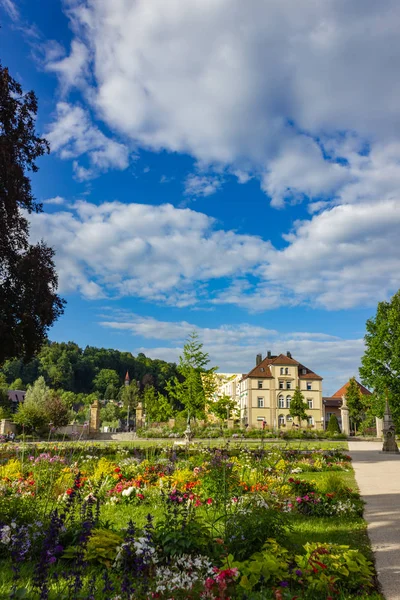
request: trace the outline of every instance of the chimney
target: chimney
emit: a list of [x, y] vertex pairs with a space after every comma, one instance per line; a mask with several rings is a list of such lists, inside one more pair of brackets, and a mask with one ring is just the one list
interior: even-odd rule
[[272, 354], [271, 351], [267, 351], [267, 358], [270, 358], [268, 359], [272, 358]]
[[292, 358], [291, 352], [288, 351], [287, 353], [287, 357], [290, 358]]
[[262, 361], [262, 354], [257, 354], [256, 357], [256, 366], [258, 366]]

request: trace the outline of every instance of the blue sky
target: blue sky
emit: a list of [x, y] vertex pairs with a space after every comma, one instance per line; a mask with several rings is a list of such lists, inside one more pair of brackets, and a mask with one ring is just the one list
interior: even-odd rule
[[69, 301], [64, 315], [49, 333], [52, 340], [118, 348], [176, 361], [186, 337], [196, 327], [213, 364], [228, 372], [245, 372], [254, 366], [256, 353], [288, 352], [324, 377], [324, 394], [332, 393], [358, 371], [366, 319], [375, 313], [377, 302], [389, 298], [400, 286], [399, 205], [400, 163], [400, 82], [398, 78], [400, 4], [392, 0], [375, 3], [358, 0], [315, 2], [308, 0], [257, 0], [252, 4], [233, 0], [0, 0], [0, 44], [2, 61], [27, 90], [34, 89], [39, 99], [38, 130], [51, 142], [52, 154], [42, 159], [32, 181], [35, 194], [44, 204], [44, 213], [30, 216], [32, 242], [42, 238], [55, 248], [61, 293]]

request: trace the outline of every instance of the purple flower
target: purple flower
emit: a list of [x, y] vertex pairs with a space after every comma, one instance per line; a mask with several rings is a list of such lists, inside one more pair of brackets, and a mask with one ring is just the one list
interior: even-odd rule
[[290, 584], [286, 581], [281, 581], [279, 585], [281, 586], [279, 587], [288, 587], [289, 585]]
[[299, 577], [303, 576], [302, 575], [302, 571], [299, 569], [298, 568], [295, 572], [295, 574]]

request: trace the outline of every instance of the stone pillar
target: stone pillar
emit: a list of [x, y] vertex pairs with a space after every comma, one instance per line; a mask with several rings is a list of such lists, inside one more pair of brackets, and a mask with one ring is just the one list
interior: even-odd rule
[[383, 434], [383, 419], [376, 417], [376, 434], [378, 438], [382, 438]]
[[342, 433], [343, 433], [348, 436], [350, 435], [350, 427], [349, 410], [347, 405], [345, 396], [342, 396], [342, 405], [340, 409], [341, 413], [342, 429]]
[[95, 400], [91, 406], [90, 409], [90, 416], [89, 433], [96, 433], [99, 431], [100, 419], [100, 410], [99, 401]]
[[388, 400], [386, 400], [386, 404], [384, 416], [383, 421], [383, 435], [384, 439], [382, 451], [392, 453], [400, 453], [395, 439], [395, 427], [393, 422]]
[[143, 426], [143, 406], [141, 402], [139, 402], [136, 409], [136, 428], [142, 428]]
[[228, 429], [233, 429], [234, 427], [234, 419], [228, 419], [227, 421], [227, 425]]

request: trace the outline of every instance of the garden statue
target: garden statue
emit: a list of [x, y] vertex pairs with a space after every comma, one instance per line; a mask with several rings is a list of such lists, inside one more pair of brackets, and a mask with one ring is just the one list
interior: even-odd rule
[[191, 429], [190, 424], [190, 415], [188, 415], [187, 424], [186, 430], [184, 432], [184, 436], [187, 443], [188, 443], [193, 439], [194, 435]]
[[383, 433], [384, 439], [382, 451], [384, 452], [397, 453], [399, 452], [395, 437], [395, 427], [393, 422], [388, 400], [386, 398], [386, 403], [384, 416], [383, 421]]

